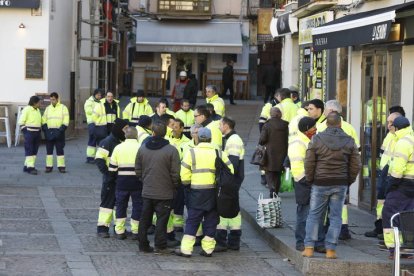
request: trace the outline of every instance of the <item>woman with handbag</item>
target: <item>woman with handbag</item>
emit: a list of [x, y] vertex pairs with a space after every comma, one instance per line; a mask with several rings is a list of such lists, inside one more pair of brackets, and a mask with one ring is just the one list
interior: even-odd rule
[[283, 162], [287, 154], [288, 144], [288, 122], [281, 119], [282, 113], [278, 107], [272, 107], [270, 111], [270, 118], [264, 125], [262, 129], [259, 141], [259, 145], [266, 146], [266, 161], [264, 167], [267, 183], [270, 190], [270, 197], [272, 197], [274, 192], [278, 194], [280, 189], [281, 173], [283, 170]]

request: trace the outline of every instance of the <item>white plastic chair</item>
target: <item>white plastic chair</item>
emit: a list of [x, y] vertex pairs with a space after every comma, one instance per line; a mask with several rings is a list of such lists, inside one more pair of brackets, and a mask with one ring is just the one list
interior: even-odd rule
[[16, 148], [18, 144], [19, 145], [20, 140], [20, 136], [21, 134], [19, 122], [20, 118], [22, 112], [25, 107], [26, 106], [20, 105], [19, 104], [17, 111], [16, 125], [15, 132], [15, 146]]
[[[395, 250], [394, 253], [394, 271], [393, 276], [400, 276], [400, 259], [401, 249], [414, 249], [414, 210], [412, 211], [404, 211], [393, 215], [390, 220], [391, 228], [393, 229], [394, 235]], [[394, 220], [397, 218], [399, 219], [399, 226], [395, 226]], [[404, 250], [403, 254], [414, 254], [414, 252], [405, 252]], [[400, 241], [400, 231], [402, 235], [402, 244]]]
[[10, 125], [9, 114], [9, 109], [8, 105], [0, 105], [0, 113], [2, 114], [0, 117], [0, 123], [3, 123], [5, 131], [0, 132], [0, 137], [6, 137], [7, 145], [10, 149], [12, 141]]

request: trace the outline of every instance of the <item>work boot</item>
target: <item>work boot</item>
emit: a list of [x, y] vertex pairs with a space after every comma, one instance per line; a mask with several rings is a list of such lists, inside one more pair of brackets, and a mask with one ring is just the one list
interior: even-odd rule
[[302, 252], [302, 256], [307, 257], [313, 257], [314, 253], [314, 248], [312, 247], [305, 247], [304, 251]]
[[37, 175], [38, 173], [38, 171], [34, 168], [28, 168], [28, 171], [27, 172], [32, 175]]
[[58, 169], [60, 173], [66, 173], [66, 171], [65, 167], [59, 167]]
[[53, 171], [53, 167], [46, 167], [45, 172], [46, 173], [51, 173]]
[[378, 239], [383, 241], [384, 239], [384, 235], [382, 234], [378, 234], [377, 237]]
[[98, 234], [97, 232], [97, 236], [100, 238], [109, 238], [110, 236], [108, 232], [99, 232]]
[[173, 251], [171, 249], [165, 248], [155, 248], [154, 250], [154, 254], [159, 255], [168, 255], [172, 253]]
[[86, 163], [89, 164], [95, 164], [95, 160], [93, 158], [89, 157], [86, 159]]
[[186, 254], [182, 253], [180, 248], [178, 248], [174, 250], [173, 253], [175, 255], [182, 257], [190, 258], [191, 256], [190, 254]]
[[375, 228], [371, 231], [365, 232], [364, 236], [369, 237], [376, 238], [378, 235], [383, 233], [382, 223], [382, 219], [378, 219], [380, 220], [376, 220], [374, 224], [375, 226]]
[[335, 259], [337, 258], [336, 251], [333, 249], [327, 249], [326, 254], [326, 258], [329, 259]]
[[148, 247], [139, 247], [139, 251], [145, 253], [150, 253], [154, 252], [154, 248], [150, 246], [146, 246]]
[[216, 253], [222, 252], [226, 252], [227, 251], [227, 247], [219, 244], [216, 244], [214, 251]]
[[296, 250], [300, 252], [303, 252], [305, 250], [305, 246], [302, 244], [297, 244], [296, 246]]
[[121, 240], [123, 240], [127, 238], [127, 236], [125, 232], [120, 234], [115, 233], [115, 235], [116, 239]]
[[347, 240], [351, 239], [351, 236], [349, 232], [348, 225], [349, 224], [343, 224], [342, 223], [341, 228], [340, 234], [338, 238], [340, 239], [338, 240]]
[[261, 175], [261, 183], [262, 185], [266, 185], [267, 183], [265, 175]]
[[167, 247], [170, 248], [174, 248], [178, 246], [180, 246], [181, 242], [180, 244], [180, 241], [173, 239], [175, 240], [167, 240]]
[[131, 240], [135, 240], [139, 241], [139, 237], [138, 233], [132, 233], [131, 236]]
[[240, 230], [230, 230], [230, 232], [228, 236], [227, 248], [233, 250], [238, 251], [240, 248], [240, 240], [242, 233], [242, 231]]
[[202, 249], [200, 253], [198, 253], [202, 256], [207, 257], [212, 257], [212, 253], [208, 253], [203, 250]]

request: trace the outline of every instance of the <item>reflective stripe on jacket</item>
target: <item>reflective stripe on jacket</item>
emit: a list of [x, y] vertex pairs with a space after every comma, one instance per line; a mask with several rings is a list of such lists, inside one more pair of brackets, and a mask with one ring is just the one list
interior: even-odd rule
[[26, 106], [23, 110], [19, 120], [19, 124], [21, 128], [21, 129], [25, 128], [30, 131], [40, 131], [41, 123], [42, 123], [42, 119], [40, 111], [37, 107], [37, 109], [31, 106]]

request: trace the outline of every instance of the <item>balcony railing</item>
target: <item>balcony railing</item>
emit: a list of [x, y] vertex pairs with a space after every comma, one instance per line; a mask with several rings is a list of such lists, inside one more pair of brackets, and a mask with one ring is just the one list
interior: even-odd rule
[[158, 14], [175, 15], [187, 15], [191, 16], [202, 15], [211, 15], [211, 0], [158, 0]]

